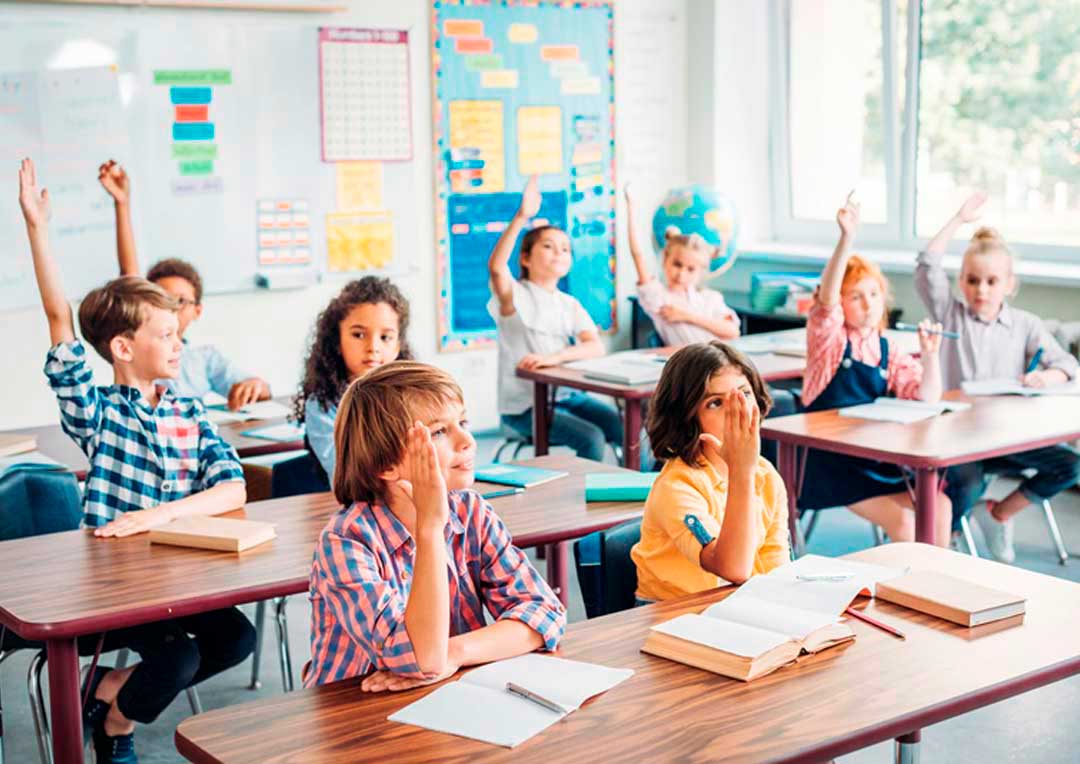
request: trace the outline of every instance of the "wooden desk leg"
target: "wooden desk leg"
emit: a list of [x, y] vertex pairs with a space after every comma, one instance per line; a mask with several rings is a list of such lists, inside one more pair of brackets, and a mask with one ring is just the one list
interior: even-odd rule
[[51, 727], [54, 764], [83, 764], [81, 703], [79, 681], [79, 669], [76, 639], [55, 639], [47, 642]]
[[623, 450], [623, 466], [627, 469], [637, 471], [641, 469], [640, 452], [640, 436], [642, 424], [641, 407], [641, 401], [637, 399], [625, 399]]
[[921, 730], [917, 730], [899, 737], [895, 739], [895, 760], [896, 764], [918, 764], [920, 756]]
[[534, 455], [538, 457], [549, 453], [549, 424], [547, 415], [548, 401], [548, 384], [534, 381], [533, 430], [533, 437]]
[[793, 551], [796, 557], [802, 556], [805, 552], [805, 545], [799, 519], [799, 513], [797, 504], [798, 490], [798, 446], [780, 441], [778, 445], [778, 470], [784, 483], [787, 496], [789, 519], [789, 533]]
[[938, 482], [937, 470], [932, 468], [918, 468], [916, 472], [916, 483], [915, 487], [916, 497], [916, 541], [931, 544], [935, 543], [935, 530], [936, 526], [935, 517], [937, 508]]
[[568, 554], [569, 542], [563, 541], [546, 545], [547, 580], [564, 606], [568, 606], [569, 600], [568, 567]]

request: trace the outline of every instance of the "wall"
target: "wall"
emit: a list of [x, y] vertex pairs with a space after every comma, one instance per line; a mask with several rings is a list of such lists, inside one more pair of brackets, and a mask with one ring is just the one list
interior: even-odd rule
[[[433, 210], [427, 191], [432, 185], [430, 53], [428, 39], [430, 0], [403, 0], [393, 3], [350, 0], [348, 12], [320, 18], [283, 14], [256, 14], [259, 20], [280, 18], [283, 23], [405, 27], [412, 32], [411, 57], [415, 187], [423, 190], [413, 210], [395, 210], [396, 214], [413, 217], [420, 254], [418, 271], [399, 281], [410, 300], [413, 314], [410, 339], [420, 358], [445, 367], [462, 382], [474, 428], [483, 429], [498, 426], [495, 407], [496, 361], [494, 350], [442, 355], [436, 352], [434, 307], [436, 290], [433, 259], [428, 253], [433, 246]], [[630, 101], [656, 92], [661, 82], [670, 113], [652, 136], [655, 146], [639, 146], [648, 134], [628, 129], [629, 146], [617, 137], [621, 165], [628, 154], [637, 157], [649, 149], [651, 162], [642, 170], [650, 184], [639, 193], [642, 210], [652, 209], [666, 188], [686, 181], [686, 80], [685, 45], [687, 0], [618, 0], [616, 8], [616, 111], [634, 113]], [[306, 290], [265, 293], [250, 292], [206, 297], [203, 317], [188, 332], [194, 342], [216, 344], [243, 367], [268, 379], [277, 395], [295, 390], [311, 320], [346, 280], [336, 276]], [[0, 404], [0, 430], [57, 421], [56, 406], [41, 371], [49, 343], [46, 322], [39, 310], [0, 312], [0, 341], [8, 371]], [[623, 258], [618, 265], [618, 296], [621, 331], [609, 339], [611, 345], [625, 345], [629, 320], [626, 298], [633, 286], [632, 266]], [[633, 49], [642, 47], [641, 33], [660, 22], [669, 30], [661, 46], [651, 49], [648, 67], [623, 66]], [[59, 10], [34, 8], [9, 13], [61, 13], [68, 18], [78, 14], [105, 24], [131, 9], [63, 7]], [[242, 22], [253, 13], [190, 11], [139, 11], [167, 19], [180, 14], [219, 19], [224, 23]], [[108, 366], [95, 359], [94, 368], [98, 383], [110, 382]], [[137, 220], [141, 241], [152, 239], [151, 221]], [[620, 228], [618, 249], [623, 250], [624, 234]], [[621, 118], [615, 130], [618, 137], [624, 126]], [[635, 44], [619, 49], [624, 39]]]

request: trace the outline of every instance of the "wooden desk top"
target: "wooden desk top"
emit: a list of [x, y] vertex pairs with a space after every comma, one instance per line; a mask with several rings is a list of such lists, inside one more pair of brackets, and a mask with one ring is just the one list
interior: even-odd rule
[[917, 729], [1080, 672], [1080, 585], [921, 544], [892, 544], [852, 555], [855, 559], [945, 571], [1028, 597], [1025, 624], [996, 633], [967, 629], [887, 603], [868, 602], [865, 610], [905, 630], [907, 641], [899, 640], [859, 621], [850, 621], [858, 636], [854, 643], [809, 657], [749, 685], [638, 652], [649, 626], [688, 611], [698, 611], [732, 590], [719, 590], [571, 625], [560, 655], [636, 671], [625, 683], [591, 700], [560, 723], [511, 750], [387, 721], [387, 716], [430, 691], [429, 687], [402, 693], [362, 694], [355, 679], [209, 712], [182, 722], [175, 733], [178, 750], [198, 764], [271, 764], [300, 761], [306, 764], [348, 764], [359, 759], [404, 762], [547, 762], [563, 760], [658, 761], [784, 762], [825, 760]]
[[950, 391], [945, 398], [971, 402], [972, 408], [966, 411], [948, 413], [911, 424], [879, 422], [840, 416], [835, 409], [762, 420], [761, 437], [912, 467], [939, 468], [1051, 445], [1080, 437], [1080, 396], [1050, 396], [1026, 398], [1018, 396], [968, 397], [957, 391]]
[[[517, 376], [531, 381], [572, 388], [625, 399], [643, 399], [651, 397], [655, 391], [656, 384], [625, 385], [588, 378], [583, 372], [562, 365], [540, 369], [516, 371]], [[751, 353], [748, 357], [766, 382], [800, 378], [805, 370], [805, 358], [771, 353]], [[742, 336], [731, 343], [739, 350], [746, 346], [760, 345], [771, 337], [798, 344], [805, 342], [805, 329], [797, 328]], [[918, 352], [917, 334], [888, 330], [886, 335], [905, 352]], [[679, 348], [666, 347], [630, 351], [646, 354], [670, 355]]]
[[[260, 427], [282, 424], [288, 421], [284, 416], [270, 419], [223, 423], [216, 426], [223, 439], [236, 449], [240, 458], [280, 452], [303, 448], [303, 441], [280, 442], [244, 436], [243, 432]], [[19, 428], [15, 431], [35, 436], [38, 442], [38, 450], [46, 456], [68, 467], [82, 479], [89, 469], [89, 463], [84, 453], [68, 435], [64, 433], [59, 424], [26, 428]], [[285, 405], [291, 405], [291, 398], [279, 396], [274, 400]]]
[[[249, 503], [245, 509], [228, 515], [276, 523], [277, 539], [237, 555], [148, 543], [146, 533], [121, 539], [99, 539], [82, 530], [0, 542], [0, 621], [28, 640], [79, 635], [307, 591], [314, 544], [329, 518], [339, 507], [331, 492]], [[506, 523], [517, 545], [524, 547], [574, 538], [642, 515], [642, 502], [584, 503], [584, 474], [589, 471], [617, 471], [623, 468], [593, 463], [573, 456], [553, 455], [523, 462], [530, 465], [567, 470], [572, 475], [531, 489], [522, 494], [494, 499], [490, 502]], [[477, 483], [478, 491], [496, 487]]]

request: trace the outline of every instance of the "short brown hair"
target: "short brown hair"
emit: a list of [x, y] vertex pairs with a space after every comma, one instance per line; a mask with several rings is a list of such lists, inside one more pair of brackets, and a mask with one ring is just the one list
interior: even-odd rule
[[192, 286], [195, 293], [195, 303], [200, 305], [203, 294], [203, 285], [200, 275], [193, 265], [181, 259], [171, 258], [156, 262], [145, 275], [147, 280], [157, 283], [160, 279], [170, 277], [179, 277], [189, 282]]
[[414, 361], [395, 361], [372, 370], [349, 385], [341, 399], [335, 424], [336, 466], [331, 480], [337, 501], [346, 506], [359, 502], [374, 502], [383, 497], [385, 486], [379, 475], [399, 464], [403, 458], [408, 430], [417, 419], [450, 401], [464, 402], [462, 390], [450, 374], [434, 366]]
[[656, 458], [667, 459], [678, 457], [688, 464], [694, 464], [699, 461], [701, 454], [700, 440], [701, 431], [697, 410], [706, 393], [708, 382], [712, 376], [725, 369], [733, 369], [743, 374], [749, 383], [762, 417], [766, 416], [772, 405], [772, 399], [764, 382], [756, 369], [744, 355], [731, 346], [717, 340], [685, 346], [672, 355], [665, 365], [654, 395], [650, 401], [647, 431]]
[[115, 363], [109, 346], [113, 338], [120, 335], [131, 337], [146, 320], [148, 306], [176, 312], [178, 303], [158, 285], [138, 276], [123, 276], [89, 292], [80, 304], [78, 313], [80, 329], [83, 336], [108, 363]]

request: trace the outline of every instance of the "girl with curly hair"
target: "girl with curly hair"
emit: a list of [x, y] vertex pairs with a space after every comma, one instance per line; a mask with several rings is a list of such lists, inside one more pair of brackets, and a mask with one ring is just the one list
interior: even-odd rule
[[409, 316], [409, 303], [399, 289], [388, 278], [368, 276], [348, 283], [320, 314], [316, 321], [299, 391], [294, 400], [294, 415], [297, 421], [305, 424], [307, 446], [332, 481], [335, 466], [334, 425], [340, 399], [349, 383], [373, 369], [398, 359], [412, 360], [413, 356], [406, 338]]

